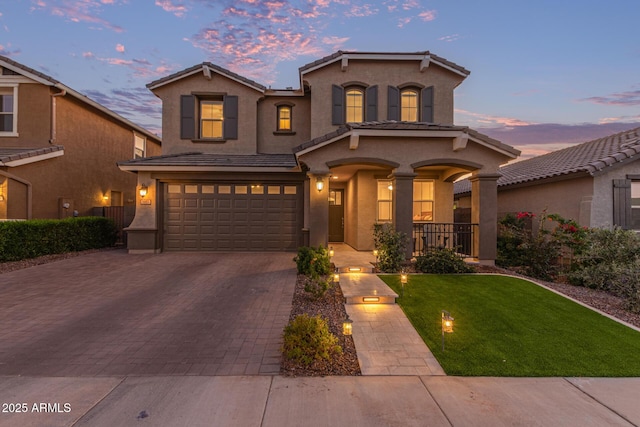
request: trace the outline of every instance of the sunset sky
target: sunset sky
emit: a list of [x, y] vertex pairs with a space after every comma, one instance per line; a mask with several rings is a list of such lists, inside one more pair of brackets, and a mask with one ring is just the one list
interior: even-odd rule
[[525, 157], [640, 126], [640, 0], [527, 1], [511, 0], [318, 0], [1, 0], [0, 5], [0, 54], [44, 73], [156, 133], [160, 133], [161, 102], [144, 87], [148, 82], [208, 60], [272, 88], [299, 87], [298, 67], [339, 50], [410, 52], [427, 50], [469, 69], [472, 74], [456, 89], [455, 124], [469, 126], [522, 150]]

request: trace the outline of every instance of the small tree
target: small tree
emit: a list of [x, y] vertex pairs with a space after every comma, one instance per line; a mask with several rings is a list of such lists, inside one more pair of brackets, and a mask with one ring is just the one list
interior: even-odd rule
[[395, 231], [395, 229], [392, 224], [384, 223], [386, 224], [374, 224], [373, 233], [374, 231], [374, 246], [378, 251], [378, 268], [383, 272], [398, 272], [401, 268], [402, 264], [405, 260], [405, 251], [408, 239], [405, 233]]

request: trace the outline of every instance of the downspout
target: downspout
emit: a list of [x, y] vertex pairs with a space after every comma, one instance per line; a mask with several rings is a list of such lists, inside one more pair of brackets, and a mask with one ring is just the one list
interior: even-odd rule
[[51, 95], [52, 100], [51, 109], [51, 129], [49, 142], [51, 145], [55, 145], [57, 134], [56, 118], [57, 116], [56, 112], [57, 108], [56, 107], [57, 105], [56, 98], [60, 96], [65, 96], [67, 92], [65, 89], [54, 86], [62, 91]]

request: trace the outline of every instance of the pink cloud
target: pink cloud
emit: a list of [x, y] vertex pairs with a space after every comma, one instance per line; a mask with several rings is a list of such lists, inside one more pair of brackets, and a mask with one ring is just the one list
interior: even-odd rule
[[112, 66], [123, 67], [130, 69], [135, 77], [148, 80], [164, 76], [174, 71], [177, 67], [170, 66], [163, 62], [159, 65], [155, 65], [146, 59], [129, 59], [106, 57], [99, 57], [91, 52], [85, 52], [81, 55], [88, 60], [95, 60]]
[[102, 5], [116, 5], [116, 0], [101, 0], [103, 1], [91, 0], [76, 1], [70, 0], [52, 0], [48, 3], [41, 0], [38, 0], [32, 10], [40, 9], [49, 11], [52, 15], [61, 17], [72, 22], [94, 24], [111, 30], [118, 33], [124, 32], [123, 28], [99, 17]]
[[451, 34], [453, 35], [443, 36], [438, 38], [439, 41], [452, 42], [457, 40], [460, 39], [460, 35], [458, 34]]
[[479, 113], [477, 113], [459, 109], [455, 109], [455, 113], [463, 115], [471, 118], [480, 125], [486, 126], [491, 125], [499, 125], [508, 127], [527, 126], [535, 124], [534, 122], [530, 122], [522, 120], [515, 118], [496, 116]]
[[125, 49], [124, 45], [120, 44], [117, 44], [116, 47], [116, 51], [122, 53], [126, 52], [125, 51]]
[[434, 10], [428, 10], [420, 13], [417, 15], [421, 18], [420, 19], [426, 22], [435, 20], [436, 18], [436, 11]]
[[156, 0], [154, 5], [161, 7], [165, 11], [173, 14], [178, 17], [183, 17], [188, 10], [184, 5], [180, 3], [176, 4], [170, 0]]
[[615, 93], [605, 96], [599, 96], [586, 98], [579, 100], [585, 102], [589, 102], [603, 105], [624, 106], [636, 106], [640, 105], [640, 90], [633, 90], [630, 91]]

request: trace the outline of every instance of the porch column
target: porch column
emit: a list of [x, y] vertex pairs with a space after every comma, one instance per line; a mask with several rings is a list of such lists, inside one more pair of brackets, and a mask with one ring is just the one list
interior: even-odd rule
[[[159, 185], [149, 172], [138, 172], [138, 182], [135, 189], [136, 205], [135, 216], [132, 222], [128, 227], [123, 230], [127, 232], [127, 244], [129, 253], [156, 253], [160, 251], [160, 246], [158, 228], [158, 199]], [[142, 186], [147, 187], [147, 192], [143, 198], [139, 191]]]
[[470, 178], [472, 185], [471, 200], [472, 198], [472, 210], [471, 215], [473, 223], [479, 224], [479, 228], [478, 233], [474, 233], [474, 240], [473, 244], [476, 249], [479, 263], [485, 265], [494, 265], [497, 252], [497, 180], [502, 175], [496, 174], [477, 174]]
[[417, 175], [414, 173], [402, 173], [396, 172], [391, 175], [393, 188], [393, 211], [392, 215], [396, 231], [404, 233], [407, 237], [407, 244], [405, 254], [406, 259], [411, 259], [413, 255], [412, 234], [413, 236], [413, 180]]
[[[309, 178], [309, 219], [308, 223], [309, 227], [309, 246], [322, 246], [327, 247], [328, 243], [329, 204], [329, 185], [330, 173], [327, 171], [312, 171], [308, 174]], [[317, 189], [319, 182], [322, 182], [322, 190]]]

